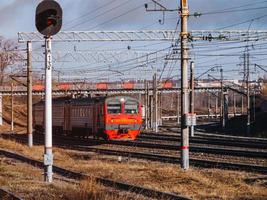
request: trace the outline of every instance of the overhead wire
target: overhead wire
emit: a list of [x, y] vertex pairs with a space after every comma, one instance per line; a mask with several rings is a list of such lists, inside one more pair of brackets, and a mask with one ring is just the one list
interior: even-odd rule
[[117, 9], [124, 6], [125, 5], [126, 5], [132, 1], [130, 0], [125, 1], [127, 2], [122, 3], [111, 8], [89, 19], [85, 20], [70, 27], [67, 29], [71, 29], [81, 25], [85, 24], [94, 20], [99, 17], [100, 17]]

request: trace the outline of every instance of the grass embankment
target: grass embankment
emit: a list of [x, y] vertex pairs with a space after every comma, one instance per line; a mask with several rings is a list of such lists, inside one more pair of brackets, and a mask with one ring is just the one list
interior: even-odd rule
[[53, 183], [54, 184], [45, 184], [43, 181], [42, 171], [26, 164], [20, 163], [13, 160], [1, 157], [0, 160], [0, 187], [10, 191], [16, 194], [24, 199], [37, 200], [70, 200], [101, 199], [114, 199], [125, 200], [130, 198], [125, 195], [114, 194], [114, 191], [108, 189], [98, 184], [93, 178], [88, 180], [83, 180], [79, 182], [75, 182], [71, 183], [66, 181], [62, 181], [60, 177], [55, 177]]
[[[178, 193], [196, 199], [266, 199], [267, 193], [267, 177], [262, 175], [227, 170], [211, 169], [204, 169], [192, 168], [186, 172], [179, 169], [179, 165], [165, 164], [154, 162], [135, 160], [125, 160], [122, 162], [117, 162], [117, 157], [111, 156], [104, 156], [95, 154], [81, 153], [64, 149], [54, 148], [54, 164], [76, 171], [78, 171], [95, 176], [99, 176], [126, 182], [168, 192]], [[31, 157], [35, 159], [42, 160], [43, 150], [43, 146], [36, 146], [30, 149], [23, 145], [10, 141], [0, 139], [0, 144], [2, 148], [9, 149]], [[60, 194], [57, 191], [60, 186], [56, 182], [52, 186], [46, 187], [40, 183], [42, 185], [41, 190], [55, 190], [54, 196], [61, 195], [69, 196], [70, 190], [75, 194], [80, 194], [81, 185], [76, 186], [69, 184], [62, 188]], [[18, 180], [18, 182], [27, 180], [31, 180], [35, 177], [40, 177], [36, 181], [42, 181], [41, 171], [37, 170], [28, 178], [21, 176]], [[82, 191], [87, 187], [92, 187], [89, 182], [85, 182]], [[95, 190], [97, 195], [102, 189], [97, 186]], [[23, 193], [27, 190], [31, 192], [31, 187], [27, 188], [23, 187], [24, 189]], [[11, 188], [14, 192], [19, 184]], [[22, 173], [26, 173], [28, 165]], [[4, 184], [10, 188], [8, 182]], [[73, 186], [73, 190], [67, 188]], [[87, 199], [82, 197], [79, 199]], [[90, 191], [88, 194], [87, 195], [91, 195]]]

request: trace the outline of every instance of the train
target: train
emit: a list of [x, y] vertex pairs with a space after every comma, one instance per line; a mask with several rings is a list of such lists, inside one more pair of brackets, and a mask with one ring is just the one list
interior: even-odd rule
[[[87, 137], [92, 136], [97, 139], [102, 138], [106, 140], [127, 139], [134, 140], [140, 134], [142, 126], [142, 116], [141, 103], [138, 99], [128, 96], [119, 95], [121, 96], [90, 97], [73, 99], [69, 98], [60, 98], [52, 100], [52, 129], [53, 133], [58, 134], [81, 136]], [[33, 125], [36, 131], [44, 131], [45, 101], [41, 101], [33, 105]]]

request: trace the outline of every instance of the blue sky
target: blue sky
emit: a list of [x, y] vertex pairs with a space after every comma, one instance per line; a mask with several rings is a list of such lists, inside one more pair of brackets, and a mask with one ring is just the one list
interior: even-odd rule
[[[140, 8], [111, 22], [97, 28], [94, 30], [101, 29], [136, 29], [151, 24], [161, 18], [162, 13], [156, 13], [146, 12], [142, 5], [151, 1], [147, 0], [74, 0], [58, 0], [64, 11], [64, 24], [68, 30], [86, 30], [104, 22], [109, 19], [117, 15], [128, 11], [132, 8], [140, 6]], [[0, 5], [0, 17], [1, 21], [0, 25], [1, 35], [8, 37], [16, 37], [16, 33], [20, 31], [35, 31], [34, 21], [35, 9], [40, 0], [1, 0]], [[190, 27], [193, 29], [212, 29], [221, 27], [241, 21], [266, 14], [267, 8], [251, 10], [240, 12], [204, 16], [196, 19], [192, 18], [190, 22]], [[243, 8], [250, 8], [267, 7], [267, 1], [259, 0], [253, 1], [243, 0], [189, 0], [189, 5], [191, 12], [207, 12], [220, 10], [250, 4], [254, 2], [254, 4]], [[262, 29], [266, 29], [266, 19], [263, 18], [252, 23], [252, 28]], [[169, 8], [177, 8], [179, 2], [175, 0], [161, 0], [160, 2], [165, 6]], [[162, 29], [163, 28], [173, 28], [174, 19], [170, 20], [166, 20], [164, 25], [155, 24], [154, 28]], [[122, 6], [98, 17], [86, 23], [81, 23], [101, 13], [119, 5], [123, 5]], [[165, 18], [175, 18], [178, 14], [174, 12], [172, 13], [167, 13]], [[68, 23], [72, 20], [86, 14], [88, 15], [75, 21], [77, 23]], [[234, 28], [248, 28], [248, 23]], [[106, 5], [107, 6], [95, 12], [95, 9]], [[80, 23], [82, 24], [71, 29], [71, 25], [76, 25]]]
[[[150, 0], [58, 0], [64, 10], [63, 29], [68, 31], [75, 30], [129, 30], [152, 29], [175, 29], [178, 18], [176, 12], [166, 13], [164, 25], [160, 25], [157, 20], [162, 19], [162, 13], [158, 12], [146, 12], [143, 5], [148, 2], [150, 8], [153, 6]], [[231, 25], [228, 29], [267, 29], [267, 16], [257, 19], [256, 18], [267, 14], [267, 0], [257, 0], [253, 1], [249, 0], [189, 0], [189, 4], [190, 12], [210, 13], [199, 18], [190, 17], [189, 22], [189, 29], [219, 29]], [[41, 0], [1, 0], [0, 5], [0, 34], [6, 38], [16, 39], [18, 32], [29, 32], [36, 31], [35, 26], [35, 8]], [[225, 64], [227, 60], [231, 60], [232, 64], [227, 64], [227, 69], [236, 68], [242, 60], [240, 60], [241, 52], [239, 56], [232, 58], [222, 57], [212, 58], [208, 57], [204, 58], [196, 58], [196, 64], [203, 65], [208, 65], [197, 69], [199, 73], [216, 64]], [[73, 46], [83, 49], [93, 49], [101, 47], [106, 49], [121, 48], [125, 48], [130, 45], [133, 47], [143, 45], [139, 43], [113, 44], [108, 43], [96, 44], [69, 44], [66, 48], [73, 49]], [[178, 8], [179, 0], [160, 0], [159, 2], [168, 8]], [[60, 63], [55, 65], [68, 76], [68, 73], [73, 74], [69, 69], [70, 65]], [[75, 63], [70, 63], [76, 70], [90, 69], [89, 65], [85, 67], [78, 67], [83, 65]], [[148, 47], [154, 50], [164, 48], [171, 44], [161, 44]], [[259, 64], [265, 65], [265, 60], [261, 60], [257, 58]], [[163, 61], [156, 64], [161, 68], [165, 62]], [[226, 10], [233, 10], [236, 12], [231, 12], [221, 13]], [[214, 44], [213, 49], [217, 47], [222, 48], [218, 44]], [[41, 69], [42, 65], [36, 64], [36, 68]], [[168, 74], [180, 72], [179, 71], [169, 71]], [[265, 44], [261, 44], [259, 48], [264, 49]], [[64, 47], [55, 47], [58, 51]], [[258, 53], [264, 50], [256, 49]], [[209, 12], [214, 12], [217, 14], [213, 14]], [[106, 74], [105, 77], [110, 76]], [[256, 20], [248, 21], [252, 19]]]

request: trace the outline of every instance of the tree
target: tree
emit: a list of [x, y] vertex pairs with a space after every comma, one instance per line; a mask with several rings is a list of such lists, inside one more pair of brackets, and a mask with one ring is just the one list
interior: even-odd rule
[[18, 47], [16, 43], [15, 42], [11, 40], [5, 39], [2, 37], [0, 37], [0, 85], [3, 85], [6, 69], [8, 68], [8, 66], [14, 65], [17, 60], [20, 59], [19, 52], [18, 54], [17, 47]]

